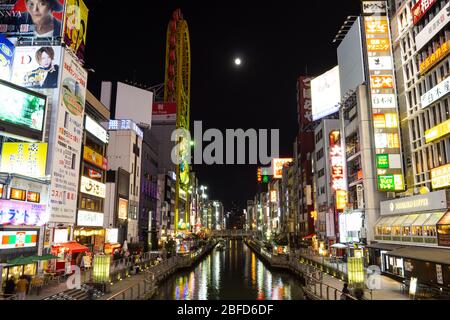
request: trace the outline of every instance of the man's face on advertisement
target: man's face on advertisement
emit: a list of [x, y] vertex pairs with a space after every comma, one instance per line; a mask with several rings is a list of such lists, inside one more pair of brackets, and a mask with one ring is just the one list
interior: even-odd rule
[[51, 15], [51, 9], [50, 4], [48, 1], [44, 0], [27, 0], [26, 4], [28, 12], [29, 12], [31, 16], [34, 23], [37, 24], [41, 23], [43, 21]]
[[43, 52], [40, 59], [39, 63], [41, 67], [47, 68], [51, 66], [52, 61], [50, 56], [45, 52]]

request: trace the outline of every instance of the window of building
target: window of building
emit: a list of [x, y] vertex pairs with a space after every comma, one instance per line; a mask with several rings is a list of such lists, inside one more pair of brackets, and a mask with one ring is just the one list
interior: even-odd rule
[[318, 172], [318, 176], [319, 178], [323, 176], [324, 176], [324, 172], [325, 172], [324, 168], [320, 169]]
[[321, 148], [316, 154], [316, 159], [317, 161], [321, 159], [322, 158], [324, 154], [323, 152], [323, 148]]
[[323, 133], [324, 132], [320, 131], [316, 134], [316, 143], [320, 141], [323, 137]]

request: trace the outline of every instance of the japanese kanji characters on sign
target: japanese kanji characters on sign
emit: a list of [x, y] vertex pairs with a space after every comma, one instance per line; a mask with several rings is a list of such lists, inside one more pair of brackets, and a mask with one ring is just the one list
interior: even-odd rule
[[368, 39], [367, 40], [367, 48], [369, 52], [386, 51], [388, 51], [390, 48], [390, 42], [388, 38], [370, 38]]

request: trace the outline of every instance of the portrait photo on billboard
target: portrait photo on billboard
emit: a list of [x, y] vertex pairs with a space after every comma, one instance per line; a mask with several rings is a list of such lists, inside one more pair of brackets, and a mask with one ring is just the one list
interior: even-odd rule
[[12, 82], [25, 88], [38, 89], [56, 89], [58, 86], [58, 82], [60, 69], [61, 53], [61, 47], [55, 46], [36, 46], [30, 47], [17, 47], [16, 49], [13, 66], [13, 73], [11, 79]]
[[0, 32], [8, 36], [16, 36], [38, 38], [46, 38], [61, 37], [62, 33], [62, 20], [64, 8], [64, 0], [27, 0], [5, 1], [0, 1]]
[[82, 0], [66, 0], [66, 6], [64, 20], [64, 29], [63, 40], [66, 45], [72, 50], [81, 61], [84, 61], [84, 57], [86, 42], [87, 27], [88, 15], [88, 9]]

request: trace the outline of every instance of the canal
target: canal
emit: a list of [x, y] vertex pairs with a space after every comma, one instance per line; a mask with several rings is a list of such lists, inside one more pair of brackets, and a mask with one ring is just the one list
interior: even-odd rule
[[249, 248], [240, 240], [229, 240], [225, 250], [215, 249], [191, 270], [181, 271], [173, 275], [160, 284], [157, 294], [152, 298], [158, 300], [204, 300], [225, 299], [276, 300], [290, 300], [303, 299], [302, 290], [299, 279], [290, 273], [267, 268]]

